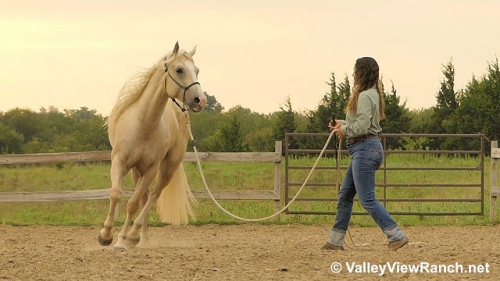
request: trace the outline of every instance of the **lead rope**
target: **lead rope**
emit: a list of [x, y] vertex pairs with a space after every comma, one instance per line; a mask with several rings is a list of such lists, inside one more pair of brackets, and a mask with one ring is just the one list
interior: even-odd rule
[[[220, 205], [213, 195], [206, 182], [202, 168], [201, 163], [196, 146], [194, 144], [194, 138], [192, 134], [190, 121], [189, 114], [185, 111], [186, 120], [190, 139], [193, 145], [193, 148], [197, 162], [197, 166], [199, 170], [201, 177], [203, 183], [207, 192], [212, 200], [218, 208], [231, 217], [240, 220], [248, 222], [254, 222], [263, 221], [274, 217], [282, 213], [294, 202], [301, 192], [305, 186], [320, 160], [332, 138], [337, 129], [333, 130], [330, 134], [318, 157], [310, 171], [304, 182], [296, 194], [287, 205], [277, 212], [269, 216], [261, 218], [252, 219], [240, 217], [229, 212], [224, 207]], [[340, 170], [340, 151], [342, 142], [340, 140], [339, 143], [337, 157], [337, 177], [336, 181], [338, 187], [339, 186]], [[347, 232], [348, 232], [350, 239], [354, 246], [359, 247], [363, 247], [369, 244], [363, 244], [359, 245], [355, 243], [348, 228]], [[345, 242], [343, 243], [350, 248]]]
[[206, 182], [201, 165], [201, 162], [199, 158], [197, 149], [194, 143], [194, 139], [192, 133], [188, 114], [186, 114], [186, 119], [187, 121], [190, 138], [193, 144], [193, 148], [196, 156], [197, 164], [201, 177], [203, 183], [207, 192], [212, 200], [223, 212], [236, 219], [249, 222], [254, 222], [266, 220], [274, 217], [282, 213], [293, 203], [304, 188], [322, 156], [328, 145], [333, 135], [337, 130], [333, 130], [330, 134], [325, 144], [312, 168], [302, 185], [295, 196], [291, 200], [287, 205], [277, 212], [269, 216], [262, 218], [253, 219], [245, 218], [240, 217], [231, 213], [221, 206], [215, 198], [209, 188]]

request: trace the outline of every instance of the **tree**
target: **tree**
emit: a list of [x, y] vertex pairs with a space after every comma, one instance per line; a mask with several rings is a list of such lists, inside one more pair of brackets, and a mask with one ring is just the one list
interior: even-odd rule
[[431, 118], [433, 113], [433, 109], [431, 108], [426, 108], [428, 109], [420, 108], [422, 109], [417, 109], [409, 111], [410, 121], [410, 133], [423, 133], [427, 131], [425, 127], [429, 124], [431, 123]]
[[338, 87], [336, 94], [332, 96], [332, 104], [333, 112], [335, 113], [336, 119], [344, 119], [343, 116], [345, 116], [345, 110], [347, 107], [348, 102], [351, 94], [351, 89], [349, 81], [347, 74], [346, 74], [344, 78], [344, 81], [339, 84]]
[[[193, 137], [195, 141], [194, 143], [199, 151], [208, 151], [207, 144], [209, 137], [215, 133], [218, 127], [218, 125], [224, 123], [225, 118], [224, 118], [223, 114], [214, 114], [203, 111], [198, 113], [189, 113], [191, 130]], [[193, 150], [193, 143], [189, 143], [188, 150]]]
[[[380, 122], [383, 129], [383, 133], [409, 133], [410, 129], [410, 118], [408, 109], [406, 107], [406, 102], [400, 103], [400, 98], [397, 94], [397, 92], [394, 85], [391, 80], [392, 87], [391, 88], [391, 92], [385, 94], [384, 100], [385, 102], [385, 108], [386, 118]], [[399, 138], [391, 138], [387, 140], [387, 147], [394, 149], [403, 147], [403, 140]]]
[[[458, 133], [470, 134], [481, 133], [485, 135], [488, 139], [494, 139], [498, 140], [500, 137], [500, 123], [498, 120], [500, 109], [500, 71], [498, 58], [493, 62], [488, 62], [488, 73], [477, 80], [474, 76], [466, 87], [462, 94], [460, 101], [460, 105], [452, 116], [453, 124]], [[466, 143], [471, 148], [479, 148], [479, 144], [476, 140], [476, 143]], [[466, 146], [463, 143], [461, 147]]]
[[96, 110], [90, 110], [86, 107], [82, 107], [77, 110], [66, 111], [66, 115], [73, 127], [72, 136], [76, 141], [70, 150], [75, 151], [98, 150], [111, 149], [106, 129], [103, 126], [105, 119], [102, 115], [98, 114]]
[[332, 71], [330, 82], [326, 83], [330, 86], [330, 91], [324, 95], [318, 106], [316, 111], [312, 112], [309, 117], [310, 120], [309, 125], [309, 132], [327, 132], [327, 125], [332, 119], [333, 114], [336, 119], [344, 119], [345, 111], [350, 95], [351, 89], [347, 75], [345, 76], [344, 81], [337, 86], [335, 79], [335, 75]]
[[228, 124], [223, 125], [218, 129], [214, 135], [209, 137], [207, 144], [209, 151], [239, 152], [248, 151], [248, 146], [243, 143], [243, 136], [240, 128], [240, 124], [234, 115], [232, 119]]
[[18, 153], [22, 153], [22, 146], [24, 141], [23, 136], [11, 128], [0, 122], [0, 154]]
[[[454, 88], [455, 69], [451, 59], [446, 65], [442, 65], [442, 71], [444, 78], [441, 82], [440, 90], [436, 95], [436, 99], [437, 103], [436, 106], [432, 107], [432, 114], [428, 123], [423, 126], [424, 133], [429, 133], [440, 134], [451, 133], [456, 130], [451, 126], [450, 119], [452, 115], [459, 106], [458, 95]], [[428, 140], [427, 145], [429, 149], [441, 149], [444, 140], [439, 138], [433, 138]]]
[[281, 140], [273, 138], [273, 134], [272, 127], [264, 127], [253, 133], [249, 134], [245, 138], [248, 144], [250, 151], [258, 152], [267, 151], [274, 151], [275, 147], [275, 141]]
[[203, 110], [203, 111], [208, 113], [211, 114], [216, 114], [221, 113], [224, 108], [217, 100], [216, 97], [208, 94], [205, 91], [204, 93], [207, 98], [207, 103]]
[[[295, 121], [295, 114], [293, 111], [291, 102], [289, 97], [287, 97], [284, 108], [283, 106], [280, 107], [280, 111], [276, 113], [276, 117], [273, 128], [273, 136], [275, 140], [282, 140], [284, 146], [285, 136], [286, 133], [295, 133], [297, 128]], [[289, 138], [289, 144], [288, 148], [293, 149], [298, 148], [298, 144], [295, 138]]]
[[[336, 119], [344, 119], [345, 115], [345, 109], [350, 96], [351, 89], [347, 75], [345, 75], [344, 81], [337, 86], [335, 79], [335, 75], [332, 71], [330, 81], [326, 83], [330, 86], [330, 91], [324, 95], [317, 108], [316, 111], [309, 112], [307, 115], [308, 123], [306, 127], [306, 131], [312, 133], [324, 133], [328, 132], [328, 124], [332, 119], [334, 115]], [[307, 140], [300, 140], [301, 146], [315, 148], [323, 146], [325, 139], [309, 139]], [[332, 141], [333, 146], [336, 146], [335, 141]]]
[[43, 129], [43, 124], [37, 113], [30, 109], [24, 109], [16, 108], [6, 112], [2, 118], [3, 123], [11, 128], [23, 136], [25, 144], [31, 141], [41, 133]]
[[438, 116], [443, 117], [449, 116], [458, 107], [457, 94], [454, 89], [455, 68], [450, 59], [447, 65], [443, 66], [442, 74], [446, 77], [441, 83], [441, 87], [436, 97], [437, 99], [437, 105], [436, 112]]
[[208, 137], [214, 133], [216, 129], [215, 124], [220, 123], [220, 119], [224, 119], [221, 115], [224, 108], [217, 100], [215, 96], [210, 95], [206, 92], [204, 92], [207, 98], [207, 103], [202, 112], [197, 113], [189, 115], [190, 120], [191, 132], [195, 141], [195, 143], [190, 142], [188, 146], [188, 150], [193, 151], [193, 145], [196, 145], [197, 150], [202, 151], [206, 151], [208, 150], [206, 142]]

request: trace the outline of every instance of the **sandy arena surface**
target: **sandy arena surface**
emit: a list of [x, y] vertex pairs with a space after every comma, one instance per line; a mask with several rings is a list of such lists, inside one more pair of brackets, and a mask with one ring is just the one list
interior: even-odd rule
[[[366, 228], [354, 227], [350, 230], [357, 248], [347, 239], [349, 247], [344, 251], [325, 251], [320, 249], [327, 238], [330, 226], [278, 225], [245, 224], [241, 225], [170, 226], [150, 228], [151, 239], [146, 248], [129, 248], [126, 252], [114, 251], [112, 246], [104, 247], [99, 245], [96, 238], [99, 231], [98, 227], [56, 227], [46, 226], [24, 227], [0, 226], [0, 280], [332, 280], [336, 279], [351, 280], [500, 280], [500, 267], [499, 226], [461, 227], [404, 227], [411, 243], [396, 252], [389, 251], [381, 231], [377, 228]], [[424, 262], [429, 264], [429, 272], [435, 266], [447, 266], [448, 270], [469, 270], [469, 265], [479, 266], [490, 273], [402, 273], [406, 266], [417, 266]], [[359, 270], [368, 270], [372, 267], [386, 265], [396, 265], [392, 274], [387, 268], [382, 277], [379, 272], [349, 273], [349, 269], [353, 264]], [[339, 274], [332, 273], [331, 264], [338, 261], [343, 268]], [[362, 248], [363, 243], [370, 244]]]

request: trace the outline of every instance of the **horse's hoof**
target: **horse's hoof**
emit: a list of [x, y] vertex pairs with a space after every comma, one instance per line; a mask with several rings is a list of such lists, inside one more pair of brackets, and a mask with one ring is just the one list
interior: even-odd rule
[[125, 252], [126, 250], [127, 249], [123, 246], [114, 246], [114, 251]]
[[127, 242], [133, 245], [137, 245], [140, 241], [140, 237], [134, 238], [129, 238], [128, 236], [127, 241]]
[[99, 233], [98, 237], [98, 241], [101, 246], [108, 246], [112, 243], [113, 239], [113, 237], [112, 237], [109, 239], [103, 239]]

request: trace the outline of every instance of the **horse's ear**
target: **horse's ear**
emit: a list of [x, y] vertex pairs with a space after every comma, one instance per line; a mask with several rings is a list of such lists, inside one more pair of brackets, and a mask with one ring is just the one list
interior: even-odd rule
[[172, 52], [173, 55], [176, 55], [179, 49], [179, 46], [178, 41], [177, 41]]
[[196, 44], [191, 51], [190, 50], [189, 54], [192, 58], [196, 52], [196, 46], [197, 48]]

